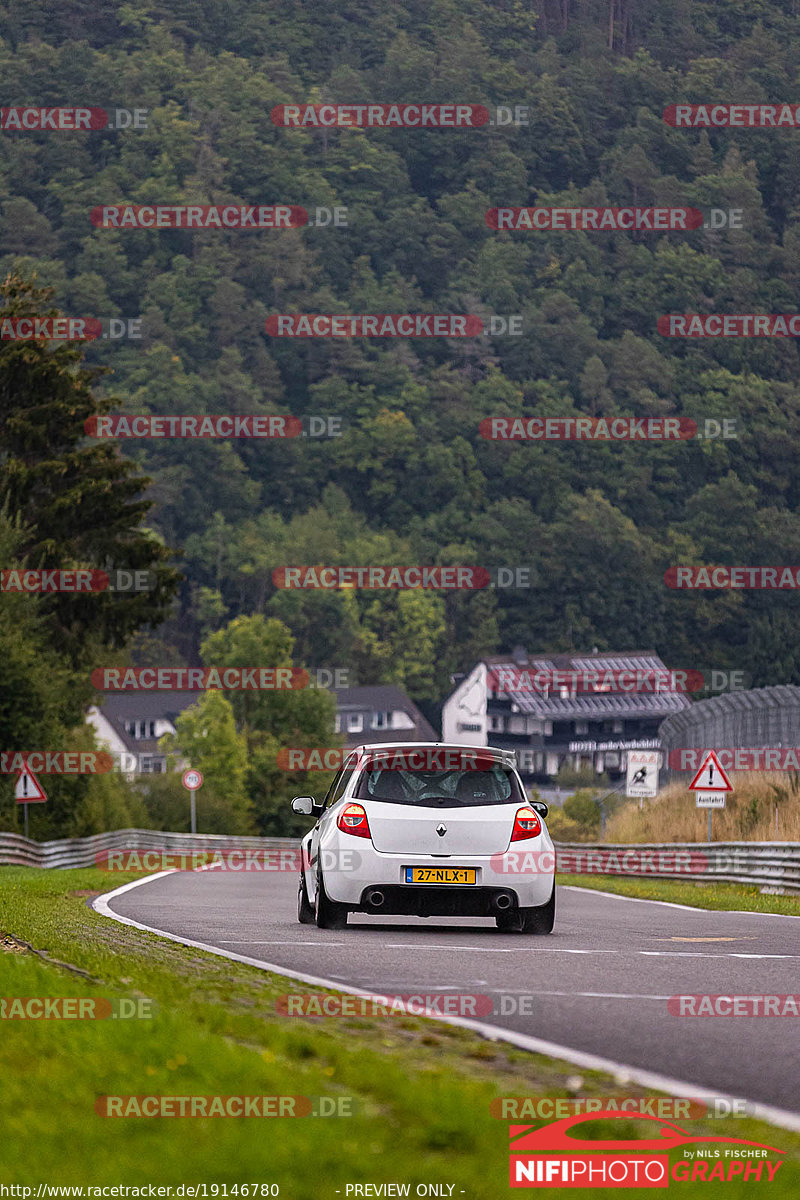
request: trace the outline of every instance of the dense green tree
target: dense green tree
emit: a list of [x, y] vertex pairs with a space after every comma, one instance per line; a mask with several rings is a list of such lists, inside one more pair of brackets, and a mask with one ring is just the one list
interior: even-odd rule
[[249, 834], [253, 832], [253, 808], [246, 789], [247, 760], [245, 736], [237, 730], [232, 704], [226, 696], [216, 690], [201, 695], [197, 702], [182, 712], [176, 720], [176, 733], [163, 738], [164, 749], [202, 772], [203, 784], [196, 794], [197, 830], [203, 833]]
[[[289, 771], [280, 752], [289, 748], [336, 747], [339, 741], [334, 732], [335, 700], [332, 693], [317, 685], [317, 679], [312, 670], [308, 687], [274, 690], [243, 690], [229, 692], [226, 702], [235, 718], [240, 756], [240, 769], [246, 773], [246, 787], [258, 830], [266, 835], [299, 830], [300, 824], [288, 808], [289, 799], [303, 790], [307, 772]], [[203, 661], [208, 667], [271, 668], [292, 667], [294, 640], [286, 626], [276, 619], [257, 614], [250, 617], [239, 617], [224, 628], [208, 636], [202, 644]]]
[[[181, 545], [188, 582], [161, 632], [164, 659], [197, 662], [203, 637], [253, 613], [280, 619], [296, 640], [294, 657], [314, 665], [352, 666], [360, 681], [401, 680], [419, 698], [447, 692], [450, 675], [490, 649], [652, 645], [679, 665], [731, 663], [767, 681], [797, 680], [791, 595], [673, 594], [662, 575], [674, 561], [793, 562], [798, 505], [796, 339], [669, 339], [658, 333], [657, 318], [669, 312], [794, 311], [800, 277], [796, 130], [675, 129], [661, 118], [667, 105], [739, 98], [780, 103], [795, 85], [800, 15], [769, 0], [754, 14], [744, 5], [592, 3], [405, 0], [389, 9], [373, 0], [329, 0], [324, 19], [302, 0], [233, 0], [89, 12], [70, 3], [56, 14], [34, 0], [9, 8], [0, 57], [8, 102], [54, 102], [79, 90], [149, 109], [146, 129], [81, 134], [4, 133], [0, 183], [0, 266], [53, 285], [55, 304], [83, 315], [143, 317], [143, 341], [101, 339], [84, 347], [84, 364], [113, 368], [115, 376], [85, 378], [76, 348], [0, 343], [0, 439], [16, 436], [2, 488], [39, 540], [23, 550], [89, 564], [121, 545], [115, 521], [99, 536], [97, 481], [125, 500], [142, 559]], [[88, 392], [126, 412], [328, 413], [344, 418], [341, 438], [127, 443], [121, 453], [69, 440], [87, 415]], [[274, 566], [300, 562], [459, 562], [532, 567], [532, 587], [465, 595], [299, 594], [274, 589]], [[457, 130], [280, 129], [267, 115], [276, 104], [414, 99], [528, 105], [528, 124]], [[97, 229], [88, 218], [94, 205], [120, 202], [289, 203], [347, 208], [348, 225], [261, 232]], [[269, 313], [443, 311], [522, 316], [523, 334], [466, 339], [281, 339], [263, 332]], [[742, 209], [741, 228], [632, 233], [493, 231], [484, 221], [490, 206], [632, 204]], [[679, 443], [487, 442], [478, 426], [491, 416], [685, 416], [699, 421], [703, 438]], [[48, 600], [39, 608], [74, 659], [120, 643], [145, 624], [135, 650], [157, 658], [152, 629], [169, 608], [169, 579], [160, 593], [114, 604]], [[141, 472], [152, 477], [149, 533], [141, 528]], [[705, 436], [705, 421], [736, 421], [736, 438]], [[48, 498], [42, 475], [55, 462], [70, 464]], [[52, 398], [42, 407], [35, 388], [46, 375]], [[58, 405], [69, 395], [76, 401], [69, 421]]]
[[[53, 644], [68, 652], [74, 664], [85, 663], [104, 648], [121, 646], [143, 623], [160, 623], [177, 588], [178, 573], [167, 565], [170, 551], [141, 525], [153, 502], [140, 498], [149, 481], [109, 443], [87, 443], [85, 422], [109, 409], [91, 391], [97, 372], [80, 365], [81, 351], [75, 344], [8, 340], [0, 348], [0, 449], [3, 459], [0, 500], [6, 511], [21, 522], [22, 540], [18, 549], [33, 569], [88, 567], [113, 570], [125, 568], [150, 572], [153, 586], [144, 591], [83, 594], [55, 593], [42, 598], [42, 609], [50, 619]], [[24, 317], [57, 316], [47, 291], [10, 276], [0, 291], [0, 319], [14, 321]]]

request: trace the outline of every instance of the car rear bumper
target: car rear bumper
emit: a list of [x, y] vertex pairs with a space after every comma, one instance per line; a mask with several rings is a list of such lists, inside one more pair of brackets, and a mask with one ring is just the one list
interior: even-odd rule
[[[377, 852], [370, 840], [350, 838], [336, 830], [330, 840], [324, 838], [323, 853], [325, 889], [332, 900], [363, 911], [414, 915], [424, 908], [431, 914], [498, 915], [496, 897], [503, 895], [511, 898], [508, 907], [532, 907], [546, 904], [551, 896], [555, 873], [555, 852], [549, 837], [532, 838], [524, 859], [515, 853], [489, 856], [460, 855], [433, 858], [429, 855]], [[420, 884], [405, 882], [405, 868], [414, 866], [475, 868], [476, 884]], [[383, 904], [371, 904], [367, 894], [376, 888], [385, 894]], [[349, 864], [346, 870], [330, 865], [345, 861]], [[357, 849], [357, 855], [344, 856], [341, 851]]]
[[519, 900], [515, 890], [508, 888], [464, 887], [441, 885], [389, 885], [366, 887], [361, 894], [359, 908], [366, 913], [380, 914], [432, 916], [496, 916], [503, 912], [510, 912], [519, 907]]

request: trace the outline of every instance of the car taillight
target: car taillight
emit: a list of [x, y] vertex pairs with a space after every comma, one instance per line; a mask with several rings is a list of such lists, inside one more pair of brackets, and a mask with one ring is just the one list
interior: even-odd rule
[[511, 842], [531, 838], [539, 835], [542, 827], [538, 816], [534, 810], [526, 806], [517, 810], [511, 838]]
[[337, 820], [337, 827], [344, 832], [356, 836], [370, 838], [371, 836], [365, 809], [359, 804], [351, 803], [344, 807]]

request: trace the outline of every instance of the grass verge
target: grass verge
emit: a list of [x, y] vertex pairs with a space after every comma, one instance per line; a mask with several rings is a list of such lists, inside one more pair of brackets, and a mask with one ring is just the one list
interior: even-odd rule
[[[278, 995], [311, 990], [274, 975], [170, 942], [97, 916], [86, 904], [87, 895], [109, 890], [128, 880], [118, 873], [1, 868], [0, 873], [0, 996], [150, 998], [157, 1007], [152, 1019], [61, 1021], [3, 1020], [0, 1041], [0, 1119], [3, 1131], [0, 1181], [20, 1185], [146, 1185], [275, 1183], [290, 1200], [344, 1196], [347, 1183], [409, 1183], [412, 1197], [417, 1184], [453, 1184], [452, 1196], [494, 1200], [508, 1189], [507, 1123], [490, 1115], [490, 1102], [498, 1096], [591, 1097], [658, 1095], [625, 1082], [479, 1038], [468, 1031], [416, 1018], [281, 1018], [274, 1006]], [[154, 1095], [295, 1095], [346, 1098], [355, 1115], [290, 1119], [113, 1119], [95, 1114], [97, 1095]], [[800, 1137], [752, 1119], [699, 1119], [678, 1122], [696, 1133], [752, 1139], [787, 1151], [776, 1180], [784, 1193], [800, 1183]], [[653, 1137], [653, 1125], [633, 1120], [596, 1124], [597, 1135], [611, 1138]], [[707, 1183], [703, 1192], [744, 1200], [753, 1184], [739, 1179], [725, 1184]], [[617, 1196], [616, 1190], [570, 1189], [576, 1200]], [[21, 941], [49, 956], [47, 961], [18, 945]]]

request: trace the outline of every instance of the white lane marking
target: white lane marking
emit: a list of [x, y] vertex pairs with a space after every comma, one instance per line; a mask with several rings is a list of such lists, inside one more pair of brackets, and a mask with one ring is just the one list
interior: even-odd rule
[[790, 955], [766, 954], [761, 954], [746, 952], [731, 952], [728, 957], [753, 959], [768, 958], [795, 958], [800, 956]]
[[[611, 1074], [620, 1087], [629, 1082], [673, 1096], [688, 1096], [712, 1104], [721, 1099], [733, 1104], [736, 1100], [747, 1099], [633, 1066], [557, 1043], [491, 1025], [486, 1022], [435, 1013], [426, 1009], [421, 1015], [446, 1024], [469, 1029], [492, 1042], [502, 1041], [533, 1053], [544, 1054], [587, 1070], [596, 1070]], [[218, 947], [181, 937], [116, 914], [109, 908], [109, 901], [122, 894], [173, 872], [167, 871], [125, 885], [92, 900], [91, 907], [96, 911], [120, 923], [146, 931], [171, 941], [315, 986], [354, 995], [371, 996], [371, 992], [322, 977], [312, 976], [224, 950]], [[800, 1134], [800, 1114], [755, 1101], [748, 1101], [750, 1116]]]
[[653, 951], [640, 950], [632, 952], [643, 956], [700, 958], [709, 959], [739, 958], [760, 959], [796, 959], [800, 956], [768, 953], [763, 954], [734, 952], [719, 954], [708, 954], [700, 952], [660, 951]]
[[474, 947], [455, 944], [449, 945], [419, 945], [412, 943], [388, 944], [385, 948], [407, 949], [415, 952], [422, 949], [437, 950], [460, 950], [475, 953], [518, 953], [525, 951], [536, 954], [550, 953], [588, 955], [606, 954], [623, 955], [639, 955], [655, 957], [678, 957], [710, 959], [739, 958], [766, 959], [794, 959], [800, 956], [779, 954], [763, 954], [736, 952], [713, 954], [698, 952], [683, 951], [582, 949], [572, 948], [541, 946], [534, 947], [524, 946], [506, 949], [480, 946]]
[[499, 989], [493, 988], [490, 994], [505, 995], [521, 994], [520, 995], [588, 998], [603, 998], [629, 1000], [641, 1000], [664, 1001], [671, 999], [672, 995], [612, 993], [578, 992], [574, 991], [536, 991], [517, 989]]
[[333, 946], [344, 946], [348, 943], [343, 942], [317, 941], [269, 941], [242, 939], [217, 939], [221, 944], [228, 945], [299, 945], [310, 946], [314, 945]]
[[420, 949], [441, 950], [459, 950], [473, 952], [508, 953], [517, 953], [523, 949], [539, 952], [574, 954], [617, 954], [622, 952], [617, 950], [568, 948], [560, 947], [531, 947], [525, 946], [509, 948], [502, 948], [482, 946], [465, 946], [458, 944], [428, 945], [421, 946], [414, 943], [400, 943], [398, 944], [387, 944], [385, 948], [396, 948], [414, 950]]
[[386, 944], [385, 948], [395, 948], [413, 950], [420, 948], [435, 950], [460, 950], [472, 952], [507, 953], [513, 953], [513, 948], [500, 948], [480, 946], [481, 947], [473, 947], [454, 944], [452, 945], [432, 945], [418, 946], [414, 943], [401, 943], [397, 944]]
[[688, 936], [673, 935], [663, 938], [656, 938], [657, 941], [668, 941], [686, 943], [702, 943], [731, 942], [745, 940], [758, 940], [757, 935], [729, 936]]
[[[744, 910], [709, 909], [670, 902], [630, 896], [577, 885], [562, 885], [557, 886], [562, 890], [578, 891], [584, 893], [590, 893], [614, 899], [640, 903], [657, 904], [667, 907], [709, 915], [740, 916], [752, 916], [788, 919], [800, 919], [800, 913], [794, 914], [767, 913]], [[790, 895], [785, 898], [793, 899], [795, 895]]]
[[[198, 903], [192, 900], [192, 909], [203, 908], [208, 908], [218, 910], [220, 904], [216, 903]], [[148, 901], [143, 901], [140, 907], [147, 908], [164, 908], [164, 902]], [[155, 879], [178, 872], [178, 869], [170, 869], [148, 878]]]

